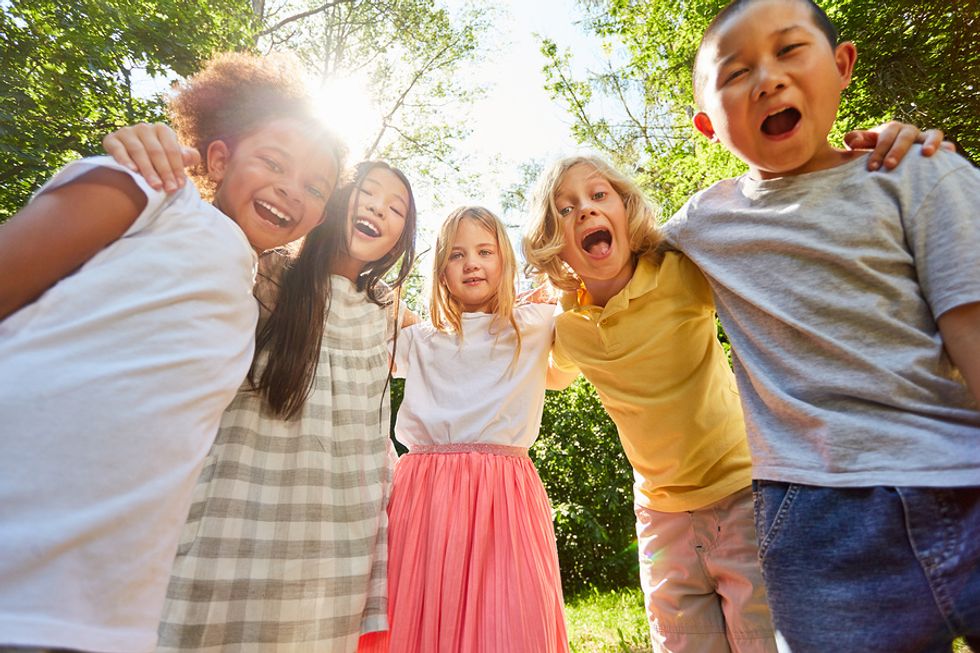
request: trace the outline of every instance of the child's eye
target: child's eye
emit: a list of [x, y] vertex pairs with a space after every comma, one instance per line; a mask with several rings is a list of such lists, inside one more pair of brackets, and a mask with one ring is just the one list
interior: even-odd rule
[[326, 198], [325, 192], [319, 188], [315, 186], [308, 186], [307, 189], [310, 194], [316, 198], [321, 200]]
[[455, 260], [462, 257], [462, 254], [459, 252], [454, 252], [449, 255], [449, 260]]
[[607, 195], [607, 193], [603, 191], [599, 191], [595, 193], [592, 196], [594, 200], [600, 200], [604, 199]]
[[572, 212], [572, 208], [573, 207], [569, 206], [568, 207], [564, 207], [559, 209], [558, 210], [559, 215], [563, 217], [568, 215]]
[[781, 48], [777, 52], [777, 56], [781, 56], [789, 53], [799, 48], [804, 44], [801, 43], [794, 43]]
[[495, 253], [491, 250], [485, 249], [479, 251], [482, 256], [491, 256]]
[[279, 173], [283, 172], [283, 168], [276, 160], [269, 157], [261, 157], [267, 166], [274, 172]]
[[400, 218], [404, 219], [405, 217], [403, 213], [399, 209], [392, 207], [390, 209], [392, 213]]
[[740, 69], [733, 71], [726, 76], [723, 81], [723, 85], [728, 83], [736, 79], [745, 73], [747, 71], [744, 69]]

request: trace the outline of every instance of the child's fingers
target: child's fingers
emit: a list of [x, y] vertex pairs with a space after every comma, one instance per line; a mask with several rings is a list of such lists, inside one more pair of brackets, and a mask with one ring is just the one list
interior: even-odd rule
[[142, 175], [149, 185], [155, 190], [164, 190], [164, 183], [159, 176], [146, 148], [139, 135], [139, 131], [148, 129], [150, 125], [140, 124], [135, 126], [125, 127], [108, 134], [103, 140], [103, 148], [117, 161]]
[[955, 145], [951, 142], [944, 140], [944, 132], [939, 129], [930, 129], [923, 132], [919, 140], [922, 144], [922, 154], [926, 156], [930, 156], [941, 149], [949, 151], [955, 152]]
[[200, 153], [195, 149], [190, 147], [182, 146], [182, 158], [183, 168], [185, 168], [198, 165], [201, 161]]
[[122, 142], [118, 130], [103, 137], [102, 142], [103, 148], [106, 153], [113, 158], [116, 162], [134, 172], [139, 172], [139, 168], [129, 155], [125, 146]]
[[155, 123], [137, 131], [151, 161], [156, 171], [163, 180], [165, 191], [171, 192], [183, 186], [186, 181], [184, 171], [184, 149], [178, 141], [175, 133], [166, 125], [159, 123]]
[[[877, 138], [865, 146], [873, 148], [867, 164], [868, 170], [877, 170], [883, 166], [887, 169], [893, 168], [897, 163], [897, 159], [892, 158], [892, 154], [896, 145], [900, 147], [906, 125], [895, 121], [891, 121], [869, 131], [869, 135], [876, 134]], [[914, 140], [914, 136], [905, 147], [906, 151]]]

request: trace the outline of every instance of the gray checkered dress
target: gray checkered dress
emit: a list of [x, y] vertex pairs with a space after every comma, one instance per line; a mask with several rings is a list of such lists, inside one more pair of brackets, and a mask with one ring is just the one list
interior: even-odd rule
[[160, 650], [260, 652], [354, 652], [360, 633], [386, 629], [386, 500], [389, 483], [388, 446], [389, 404], [385, 387], [388, 364], [385, 311], [366, 300], [346, 278], [333, 277], [331, 303], [314, 388], [299, 418], [287, 422], [270, 416], [255, 393], [241, 391], [224, 414], [219, 433], [196, 486], [194, 500], [174, 565], [160, 630]]

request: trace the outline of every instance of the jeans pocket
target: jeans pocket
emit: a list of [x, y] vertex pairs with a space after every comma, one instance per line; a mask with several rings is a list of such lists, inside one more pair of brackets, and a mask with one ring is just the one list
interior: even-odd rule
[[753, 482], [754, 514], [756, 529], [758, 535], [760, 559], [764, 559], [767, 551], [779, 534], [793, 504], [802, 489], [800, 485], [758, 480]]

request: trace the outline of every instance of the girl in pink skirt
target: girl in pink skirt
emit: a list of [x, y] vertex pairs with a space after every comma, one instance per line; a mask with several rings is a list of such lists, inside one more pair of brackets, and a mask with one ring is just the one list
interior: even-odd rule
[[394, 653], [552, 653], [569, 651], [550, 502], [527, 452], [540, 430], [545, 388], [565, 387], [572, 378], [549, 369], [555, 307], [546, 303], [515, 306], [516, 257], [501, 220], [483, 207], [465, 207], [452, 212], [441, 228], [436, 247], [430, 323], [416, 324], [400, 331], [394, 350], [395, 374], [406, 378], [405, 392], [395, 427], [396, 438], [410, 449], [396, 465], [389, 509], [389, 592], [390, 650]]

